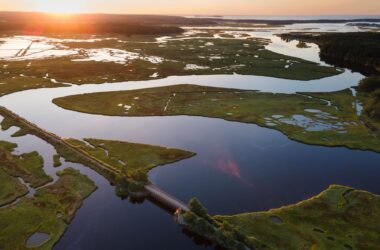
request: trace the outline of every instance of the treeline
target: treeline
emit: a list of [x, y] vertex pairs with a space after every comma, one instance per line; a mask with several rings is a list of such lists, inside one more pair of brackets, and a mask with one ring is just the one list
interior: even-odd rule
[[188, 205], [189, 211], [183, 211], [180, 215], [180, 223], [193, 233], [202, 237], [216, 244], [223, 249], [244, 250], [255, 249], [255, 243], [249, 239], [246, 235], [239, 231], [239, 229], [226, 222], [220, 223], [222, 222], [217, 221], [211, 216], [208, 213], [207, 209], [195, 198], [190, 200]]
[[271, 25], [288, 25], [297, 24], [318, 23], [344, 23], [359, 22], [363, 22], [380, 23], [380, 19], [365, 18], [353, 19], [331, 19], [325, 18], [327, 19], [315, 19], [295, 20], [290, 19], [286, 20], [274, 20], [254, 19], [249, 19], [233, 20], [223, 19], [223, 21], [233, 21], [243, 23], [259, 23]]
[[334, 65], [348, 68], [366, 75], [376, 75], [380, 74], [380, 33], [370, 32], [355, 32], [351, 33], [326, 33], [322, 34], [300, 33], [281, 34], [281, 38], [285, 40], [293, 40], [295, 39], [306, 42], [312, 42], [318, 44], [321, 50], [320, 54], [321, 60]]
[[134, 23], [156, 25], [205, 25], [214, 24], [217, 22], [213, 19], [205, 18], [187, 18], [179, 16], [155, 15], [141, 15], [119, 14], [81, 14], [59, 15], [54, 15], [45, 13], [35, 12], [0, 12], [0, 22], [9, 22], [7, 23], [16, 22], [55, 22], [55, 20], [61, 20], [66, 17], [66, 21], [70, 21], [74, 23], [79, 23], [83, 22], [88, 23], [109, 23], [107, 22], [116, 23]]
[[363, 105], [364, 105], [364, 111], [367, 116], [372, 119], [380, 120], [380, 76], [375, 76], [371, 77], [368, 77], [364, 79], [359, 83], [358, 90], [361, 95], [365, 97]]
[[175, 26], [145, 25], [134, 23], [83, 23], [61, 22], [30, 22], [26, 23], [22, 22], [16, 22], [12, 23], [0, 23], [0, 33], [20, 33], [26, 35], [60, 34], [111, 34], [134, 35], [156, 35], [175, 34], [182, 33], [183, 29]]
[[[368, 18], [360, 19], [342, 19], [294, 20], [280, 20], [248, 19], [244, 20], [228, 19], [223, 19], [222, 16], [206, 17], [189, 18], [180, 16], [156, 15], [142, 15], [120, 14], [74, 14], [70, 16], [70, 20], [75, 23], [81, 22], [114, 23], [132, 23], [156, 25], [172, 25], [176, 26], [185, 25], [206, 25], [221, 24], [225, 23], [230, 24], [231, 22], [238, 23], [266, 24], [271, 25], [287, 25], [299, 23], [348, 23], [352, 22], [357, 23], [357, 22], [364, 23], [380, 23], [380, 19], [372, 19]], [[21, 21], [26, 22], [45, 22], [53, 20], [55, 16], [44, 13], [34, 12], [0, 12], [0, 22], [8, 22], [8, 23]]]
[[53, 15], [41, 13], [5, 12], [0, 12], [0, 33], [10, 33], [8, 32], [27, 34], [48, 34], [52, 33], [57, 34], [105, 34], [109, 33], [113, 34], [134, 35], [159, 35], [183, 33], [183, 29], [178, 26], [185, 25], [207, 25], [216, 23], [215, 21], [204, 19], [191, 19], [182, 17], [170, 16], [146, 15], [122, 15], [100, 14], [88, 14], [62, 15]]

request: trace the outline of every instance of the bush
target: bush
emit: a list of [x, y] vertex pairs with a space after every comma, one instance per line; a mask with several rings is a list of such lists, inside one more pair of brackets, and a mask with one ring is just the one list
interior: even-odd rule
[[199, 234], [204, 235], [212, 236], [215, 231], [214, 227], [204, 219], [202, 218], [198, 218], [193, 225], [194, 230], [199, 233]]
[[203, 206], [199, 201], [198, 199], [194, 198], [193, 197], [190, 201], [188, 206], [189, 208], [192, 212], [200, 217], [208, 219], [208, 213], [207, 209], [203, 207]]
[[129, 184], [126, 178], [124, 177], [119, 177], [116, 181], [116, 190], [115, 188], [116, 195], [122, 198], [124, 198], [128, 197], [129, 193], [128, 189], [129, 185]]
[[197, 219], [197, 217], [193, 212], [189, 211], [184, 213], [183, 214], [183, 218], [185, 222], [186, 223], [190, 225], [194, 224]]
[[365, 103], [364, 110], [367, 115], [371, 118], [376, 119], [380, 119], [380, 89], [378, 89], [371, 94], [368, 101]]
[[378, 76], [371, 76], [373, 77], [368, 77], [364, 79], [359, 83], [358, 90], [360, 93], [364, 93], [367, 97], [365, 98], [364, 109], [365, 114], [369, 116], [370, 118], [375, 119], [380, 119], [380, 77]]
[[146, 184], [148, 183], [148, 178], [147, 174], [143, 171], [133, 171], [135, 172], [131, 172], [129, 175], [130, 178], [137, 182], [140, 182]]
[[360, 81], [358, 88], [358, 89], [360, 92], [371, 93], [378, 89], [380, 89], [380, 77], [376, 76], [377, 77], [368, 77]]

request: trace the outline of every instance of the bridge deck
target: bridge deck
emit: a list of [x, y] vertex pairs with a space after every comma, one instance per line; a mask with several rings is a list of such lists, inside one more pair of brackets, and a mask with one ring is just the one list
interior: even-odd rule
[[167, 193], [155, 186], [150, 184], [145, 187], [149, 194], [154, 198], [160, 202], [161, 202], [165, 204], [174, 210], [180, 209], [183, 211], [188, 211], [188, 207], [182, 202], [171, 196]]

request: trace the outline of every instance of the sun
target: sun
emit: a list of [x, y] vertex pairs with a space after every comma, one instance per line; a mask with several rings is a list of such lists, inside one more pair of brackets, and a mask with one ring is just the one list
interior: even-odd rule
[[44, 12], [54, 14], [73, 14], [80, 13], [85, 11], [85, 6], [84, 1], [78, 0], [52, 0], [48, 1], [44, 0], [35, 0], [34, 2], [36, 11]]

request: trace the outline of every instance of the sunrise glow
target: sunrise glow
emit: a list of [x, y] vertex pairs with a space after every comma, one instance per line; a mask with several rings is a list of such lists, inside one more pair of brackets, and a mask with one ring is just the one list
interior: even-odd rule
[[33, 1], [35, 11], [39, 11], [54, 14], [72, 14], [84, 12], [86, 11], [84, 1], [72, 0], [58, 0], [54, 1], [36, 0], [38, 1]]
[[0, 11], [32, 11], [52, 13], [104, 13], [133, 14], [145, 14], [196, 15], [295, 15], [373, 15], [380, 14], [380, 1], [376, 0], [332, 0], [328, 1], [314, 0], [305, 1], [291, 0], [263, 1], [261, 0], [212, 0], [207, 1], [199, 0], [188, 1], [182, 0], [162, 0], [158, 1], [148, 0], [131, 1], [117, 0], [111, 0], [107, 1], [99, 0], [55, 0], [51, 1], [43, 0], [0, 0]]

